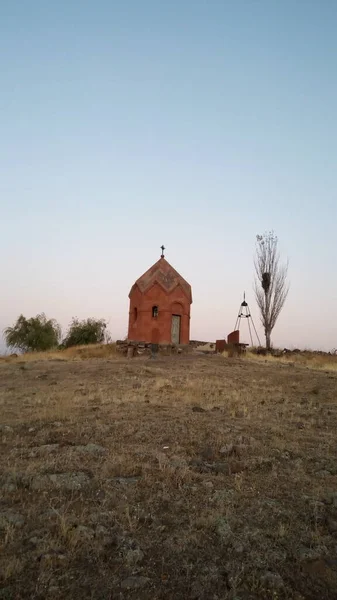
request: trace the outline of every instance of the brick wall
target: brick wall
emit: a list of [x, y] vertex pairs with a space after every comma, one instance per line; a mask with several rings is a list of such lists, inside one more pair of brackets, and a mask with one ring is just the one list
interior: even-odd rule
[[[130, 294], [129, 324], [128, 333], [128, 339], [134, 341], [149, 342], [163, 344], [172, 344], [171, 335], [172, 315], [180, 315], [180, 344], [188, 344], [190, 331], [190, 302], [180, 284], [170, 293], [166, 292], [161, 285], [155, 283], [150, 289], [143, 293], [139, 290], [138, 285], [134, 286]], [[158, 306], [158, 316], [152, 316], [152, 307]]]

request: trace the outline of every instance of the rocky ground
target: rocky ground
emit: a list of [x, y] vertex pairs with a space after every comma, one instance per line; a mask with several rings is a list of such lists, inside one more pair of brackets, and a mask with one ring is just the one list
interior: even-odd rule
[[25, 362], [19, 358], [0, 364], [1, 447], [0, 514], [0, 599], [161, 599], [239, 600], [276, 599], [337, 599], [337, 373], [211, 355], [132, 359]]

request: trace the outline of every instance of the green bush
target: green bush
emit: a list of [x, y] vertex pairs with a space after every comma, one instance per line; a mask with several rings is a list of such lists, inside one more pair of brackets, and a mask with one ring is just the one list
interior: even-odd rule
[[7, 346], [18, 349], [24, 352], [31, 351], [44, 351], [58, 346], [61, 335], [61, 328], [55, 319], [47, 319], [44, 313], [28, 319], [21, 315], [19, 316], [15, 324], [11, 327], [7, 327], [4, 331]]
[[80, 345], [95, 344], [105, 342], [106, 329], [107, 325], [104, 319], [96, 319], [90, 318], [81, 321], [76, 318], [73, 318], [66, 336], [63, 341], [62, 346], [66, 348], [73, 346]]

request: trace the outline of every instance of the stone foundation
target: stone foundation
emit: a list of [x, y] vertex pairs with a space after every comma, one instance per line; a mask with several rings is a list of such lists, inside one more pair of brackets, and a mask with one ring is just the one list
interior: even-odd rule
[[188, 345], [157, 344], [155, 345], [151, 343], [147, 342], [141, 342], [129, 340], [117, 340], [116, 344], [116, 348], [118, 352], [124, 356], [132, 357], [146, 355], [150, 356], [154, 350], [163, 355], [179, 354], [191, 352], [192, 348]]

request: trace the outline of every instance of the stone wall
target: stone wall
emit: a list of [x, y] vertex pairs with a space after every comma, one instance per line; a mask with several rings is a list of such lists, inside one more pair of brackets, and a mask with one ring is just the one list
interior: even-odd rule
[[[152, 348], [153, 344], [148, 342], [143, 342], [128, 340], [117, 340], [116, 345], [117, 352], [118, 352], [124, 356], [139, 356], [146, 355], [150, 356], [152, 353]], [[187, 353], [192, 351], [192, 348], [188, 345], [178, 345], [178, 346], [170, 344], [158, 344], [156, 345], [158, 353], [165, 355], [178, 354]]]

